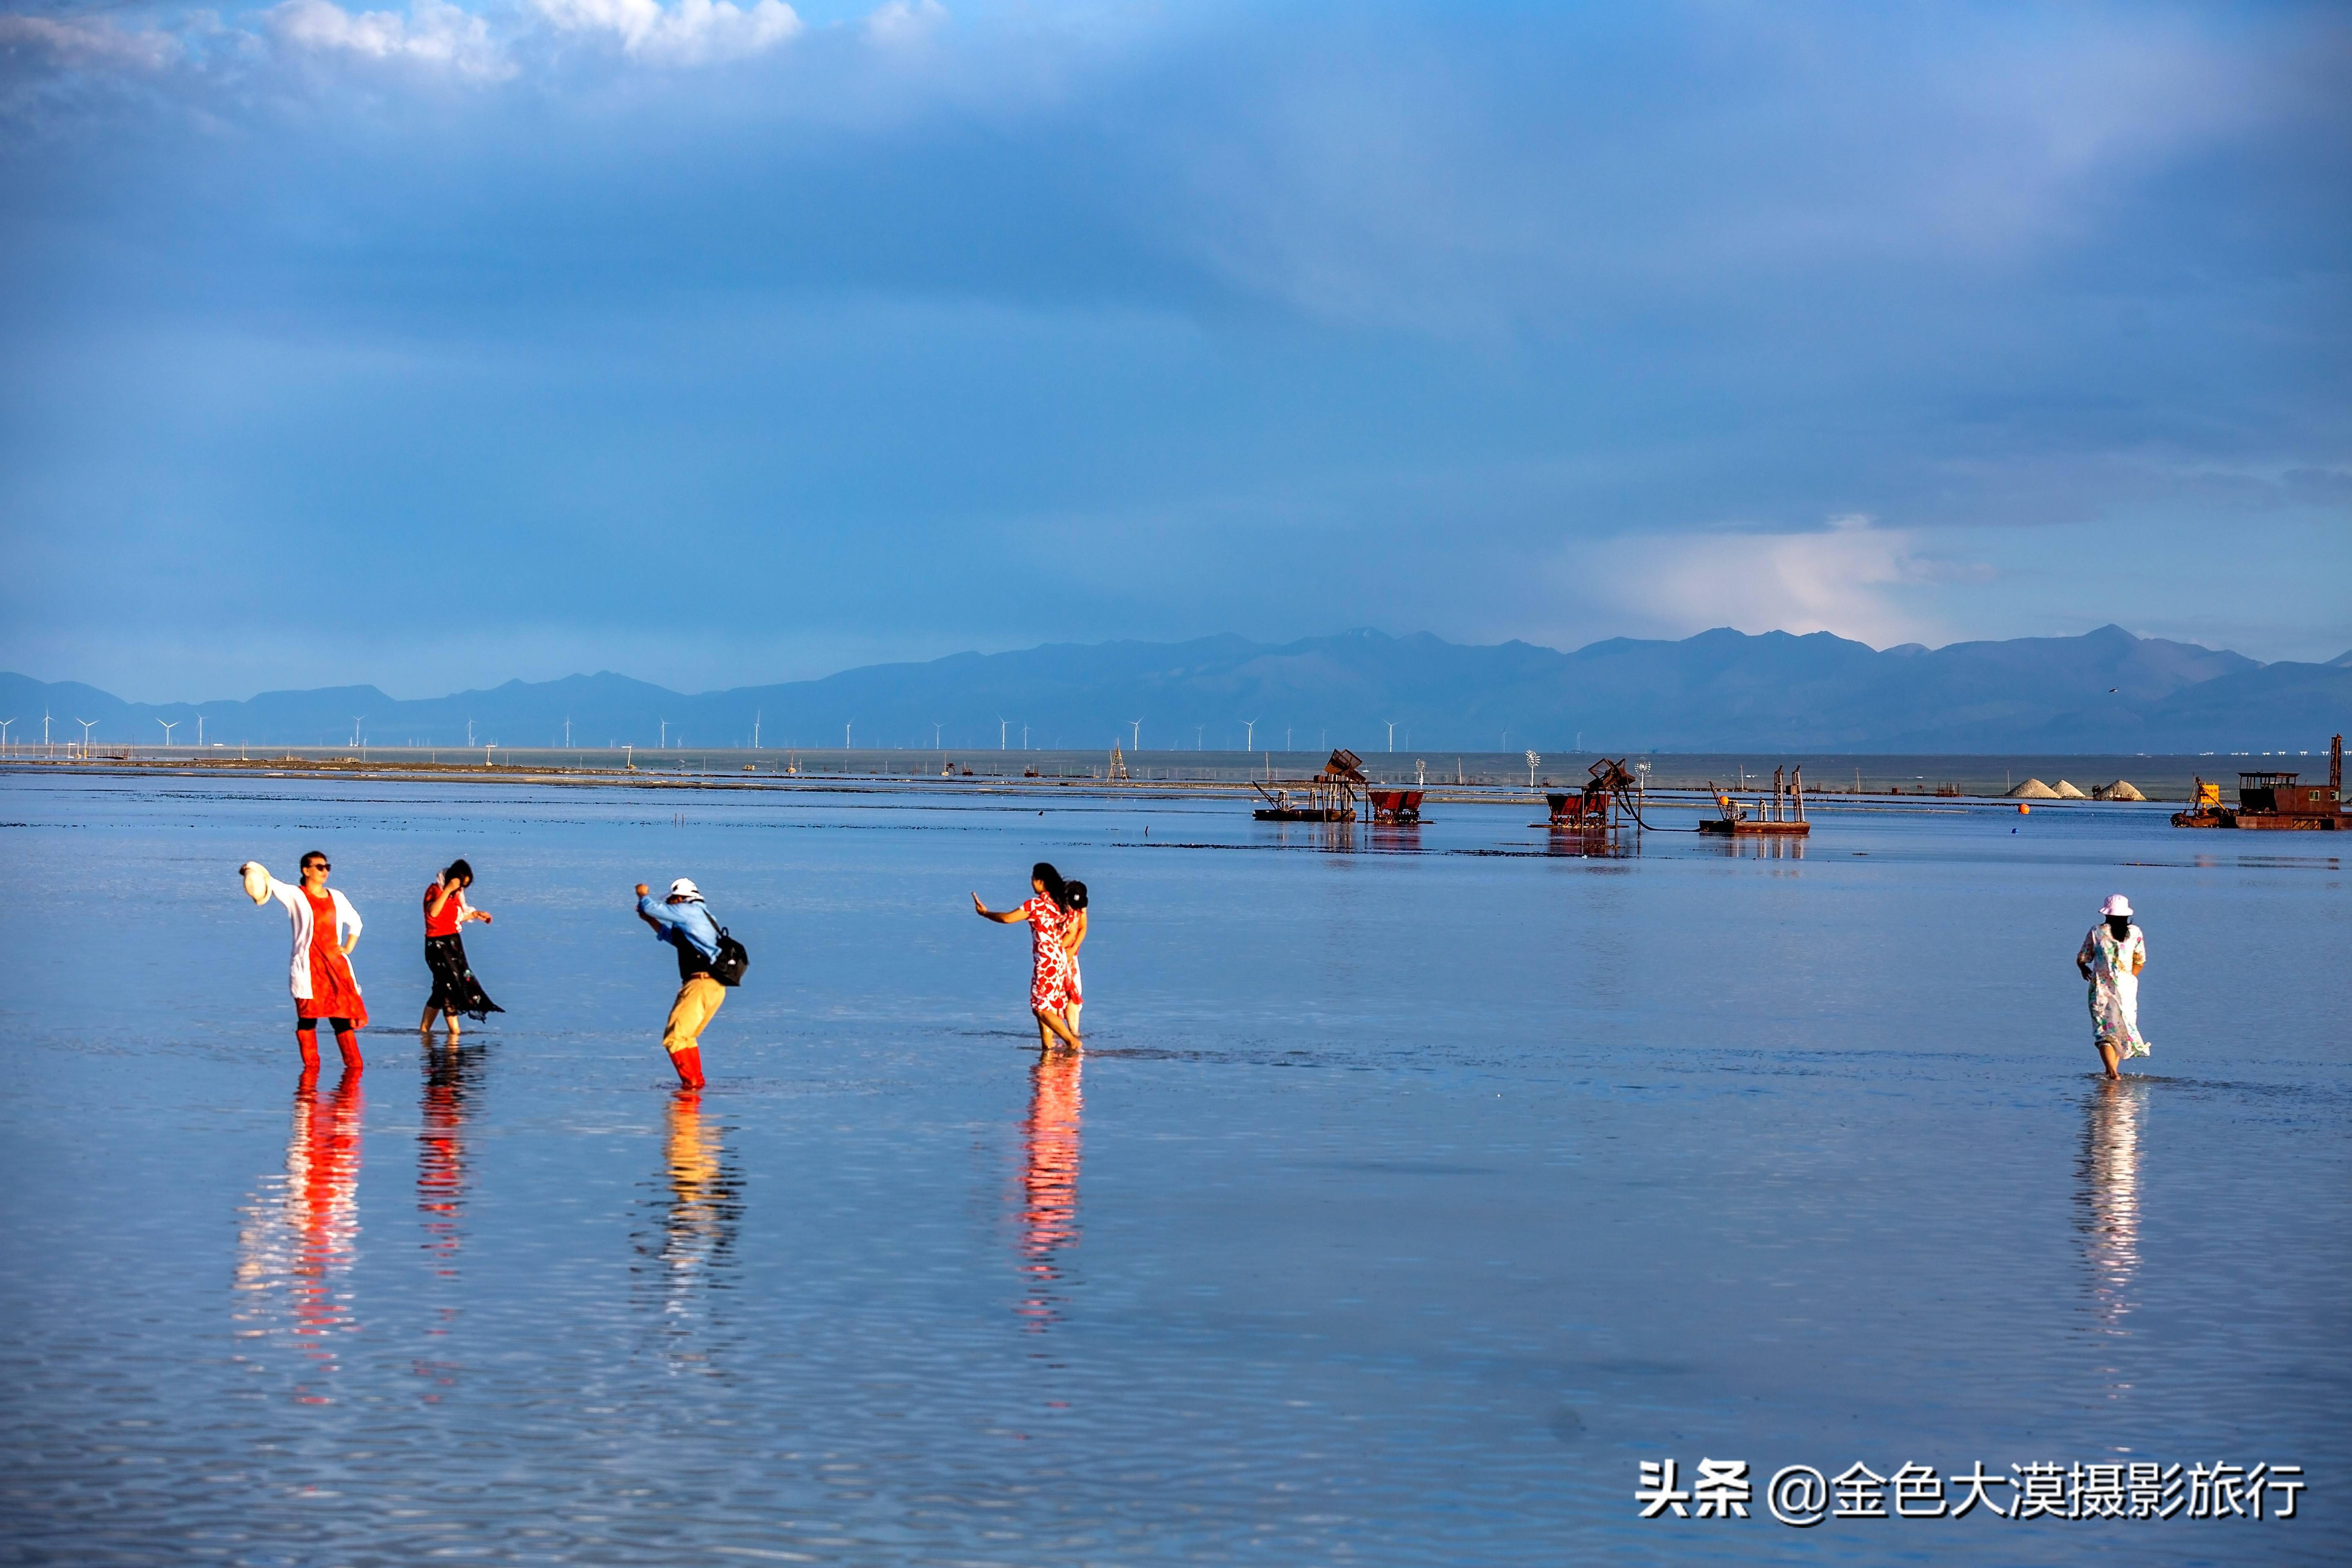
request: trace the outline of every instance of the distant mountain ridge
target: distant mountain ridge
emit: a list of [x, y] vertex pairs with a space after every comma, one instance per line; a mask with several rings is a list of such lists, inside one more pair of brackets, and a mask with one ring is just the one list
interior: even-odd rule
[[349, 744], [357, 730], [369, 745], [561, 745], [568, 719], [573, 745], [749, 746], [820, 748], [859, 746], [983, 751], [999, 745], [1089, 749], [1140, 743], [1143, 749], [1387, 750], [1391, 721], [1399, 750], [1585, 750], [2133, 752], [2313, 749], [2352, 720], [2352, 651], [2328, 663], [2261, 663], [2233, 652], [2135, 636], [2111, 625], [2083, 636], [1876, 648], [1827, 633], [1752, 635], [1723, 627], [1679, 641], [1613, 638], [1565, 653], [1530, 644], [1457, 645], [1425, 633], [1396, 637], [1367, 628], [1274, 647], [1226, 635], [1174, 644], [1118, 641], [863, 667], [819, 679], [688, 695], [608, 672], [401, 701], [371, 686], [269, 692], [235, 702], [130, 704], [89, 686], [0, 673], [0, 712], [14, 712], [13, 742], [37, 737], [45, 709], [58, 739], [79, 738], [79, 720], [92, 720], [95, 742], [155, 745], [171, 721], [175, 743], [213, 742], [312, 746]]

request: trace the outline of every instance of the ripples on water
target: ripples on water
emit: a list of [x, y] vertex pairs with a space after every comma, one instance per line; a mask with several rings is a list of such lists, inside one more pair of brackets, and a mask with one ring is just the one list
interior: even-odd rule
[[[704, 800], [615, 792], [29, 778], [6, 778], [11, 848], [4, 1309], [5, 1561], [83, 1563], [1364, 1562], [1744, 1561], [2331, 1562], [2346, 1556], [2348, 921], [2336, 857], [2179, 835], [2128, 809], [1826, 816], [1804, 847], [1654, 837], [1633, 857], [1528, 826], [1528, 807], [1450, 807], [1419, 830], [1266, 828], [1232, 805], [890, 796]], [[2314, 1483], [2295, 1523], [1782, 1525], [1633, 1518], [1637, 1461], [1704, 1456], [1822, 1467], [2169, 1459], [2303, 1462]], [[375, 1029], [363, 1077], [297, 1082], [282, 983], [283, 921], [242, 901], [231, 868], [317, 844], [372, 922], [357, 963], [378, 1017], [412, 1016], [426, 984], [411, 910], [429, 869], [462, 851], [482, 870], [475, 963], [511, 1011], [451, 1045]], [[655, 1042], [674, 972], [628, 912], [629, 883], [698, 878], [755, 962], [707, 1037], [709, 1089], [677, 1091]], [[1093, 888], [1088, 1057], [1038, 1059], [1023, 1006], [1027, 942], [971, 919], [966, 889], [999, 902], [1045, 857]], [[2149, 1071], [2098, 1082], [2070, 957], [2100, 895], [2122, 887], [2147, 911]]]

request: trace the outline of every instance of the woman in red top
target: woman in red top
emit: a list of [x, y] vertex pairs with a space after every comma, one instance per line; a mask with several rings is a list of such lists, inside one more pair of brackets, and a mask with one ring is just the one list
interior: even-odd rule
[[423, 901], [425, 924], [425, 955], [435, 983], [419, 1024], [420, 1033], [430, 1033], [436, 1013], [446, 1016], [449, 1037], [455, 1041], [461, 1032], [457, 1016], [462, 1012], [480, 1023], [492, 1012], [504, 1011], [489, 999], [470, 969], [460, 934], [462, 924], [475, 921], [490, 923], [490, 914], [469, 907], [464, 893], [474, 879], [470, 865], [463, 858], [454, 861], [425, 891]]
[[1057, 1037], [1074, 1050], [1083, 1048], [1083, 1042], [1066, 1016], [1068, 1009], [1077, 999], [1076, 969], [1069, 948], [1071, 910], [1066, 882], [1054, 866], [1040, 862], [1033, 868], [1034, 896], [1016, 909], [1001, 912], [988, 910], [976, 893], [971, 894], [978, 915], [999, 923], [1031, 922], [1033, 929], [1033, 975], [1030, 1003], [1038, 1023], [1041, 1049], [1049, 1048]]

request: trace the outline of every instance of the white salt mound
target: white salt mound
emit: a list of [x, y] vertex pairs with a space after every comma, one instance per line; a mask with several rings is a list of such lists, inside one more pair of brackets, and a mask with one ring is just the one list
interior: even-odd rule
[[2058, 784], [2054, 792], [2057, 798], [2081, 800], [2090, 798], [2083, 791], [2067, 781], [2062, 779]]
[[2095, 798], [2115, 801], [2145, 801], [2147, 797], [2127, 781], [2119, 780], [2093, 793]]
[[2036, 778], [2030, 778], [2008, 792], [2011, 798], [2037, 799], [2052, 799], [2062, 798], [2058, 793]]

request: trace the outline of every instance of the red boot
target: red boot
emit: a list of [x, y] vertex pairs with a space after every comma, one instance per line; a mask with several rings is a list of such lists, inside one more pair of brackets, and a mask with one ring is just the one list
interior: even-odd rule
[[698, 1089], [705, 1087], [706, 1080], [702, 1068], [698, 1047], [688, 1047], [671, 1052], [670, 1056], [682, 1085], [687, 1089]]
[[358, 1032], [355, 1028], [337, 1032], [336, 1040], [346, 1073], [356, 1073], [364, 1070], [364, 1059], [357, 1046]]
[[296, 1035], [302, 1069], [305, 1074], [315, 1075], [320, 1068], [315, 1027], [298, 1028]]

